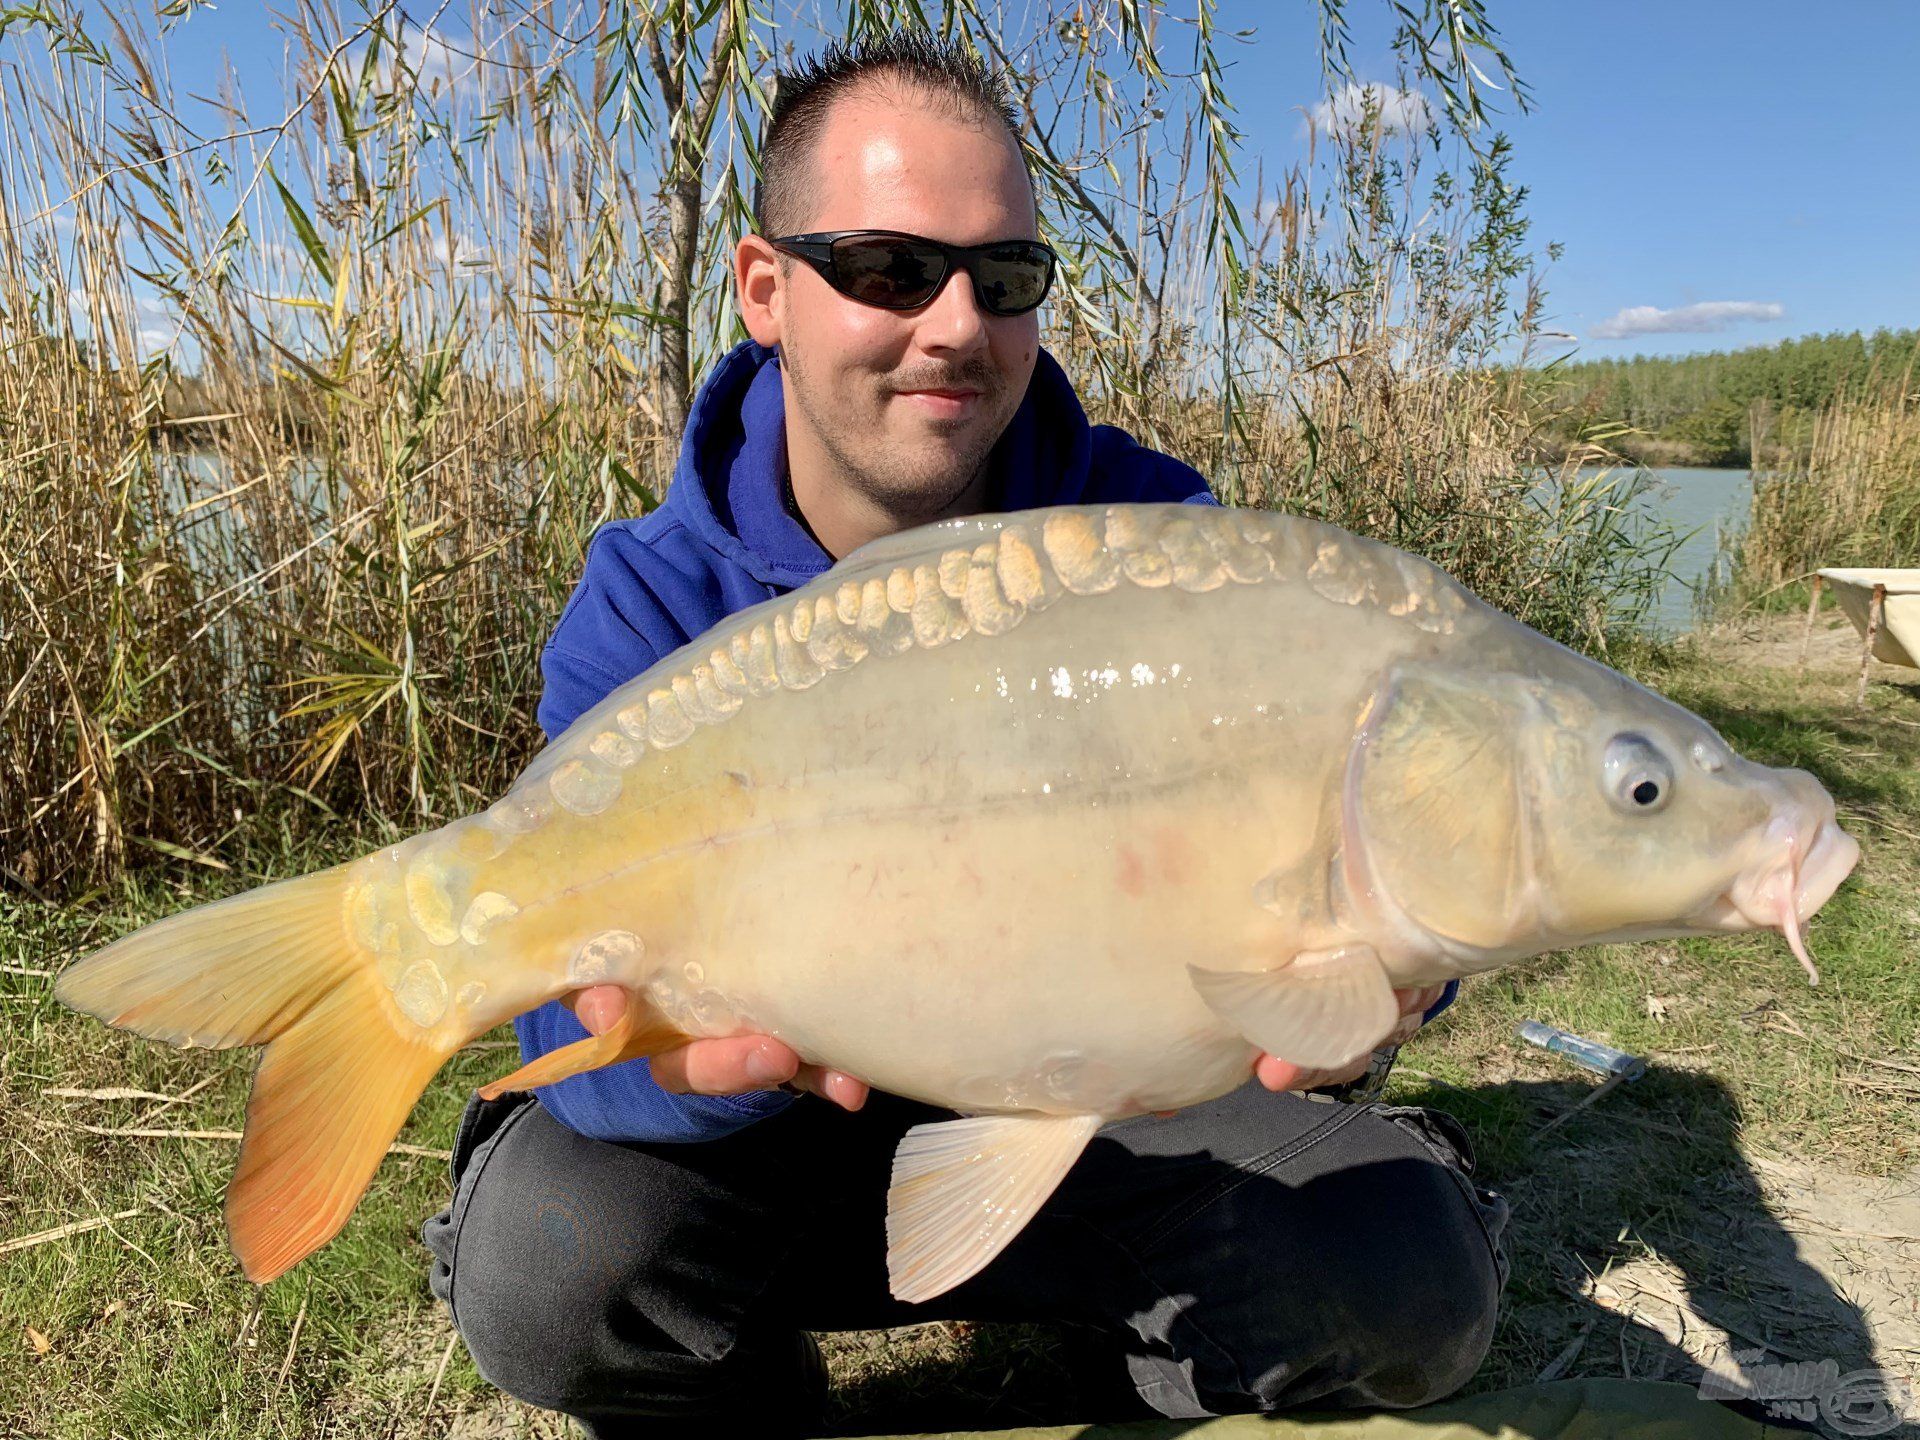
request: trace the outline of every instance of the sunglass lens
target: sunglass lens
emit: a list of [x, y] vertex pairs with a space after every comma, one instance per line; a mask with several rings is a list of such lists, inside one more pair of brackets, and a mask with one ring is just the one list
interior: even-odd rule
[[840, 288], [847, 295], [865, 303], [891, 308], [914, 308], [932, 297], [943, 275], [943, 259], [937, 250], [902, 239], [887, 237], [856, 237], [834, 242], [833, 261]]
[[1045, 298], [1051, 279], [1051, 257], [1043, 247], [1022, 242], [997, 247], [982, 253], [976, 263], [975, 272], [985, 308], [995, 314], [1010, 315], [1024, 313], [1038, 306]]

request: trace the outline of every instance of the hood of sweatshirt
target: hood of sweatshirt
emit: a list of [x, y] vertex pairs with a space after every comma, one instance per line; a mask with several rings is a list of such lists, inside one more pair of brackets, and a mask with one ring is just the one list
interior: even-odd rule
[[[663, 505], [700, 538], [763, 583], [796, 588], [832, 567], [832, 558], [785, 507], [783, 491], [787, 462], [782, 374], [778, 352], [748, 340], [735, 347], [712, 369], [693, 402], [668, 496]], [[1041, 348], [1024, 398], [990, 455], [984, 511], [1001, 511], [1080, 502], [1087, 488], [1093, 450], [1092, 430], [1079, 400], [1059, 364]]]

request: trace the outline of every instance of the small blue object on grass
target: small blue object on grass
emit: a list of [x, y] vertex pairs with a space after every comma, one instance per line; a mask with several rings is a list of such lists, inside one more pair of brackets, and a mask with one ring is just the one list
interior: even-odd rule
[[1518, 1035], [1525, 1041], [1563, 1056], [1585, 1069], [1623, 1081], [1637, 1080], [1646, 1070], [1646, 1059], [1620, 1051], [1609, 1046], [1537, 1021], [1527, 1020], [1518, 1025]]

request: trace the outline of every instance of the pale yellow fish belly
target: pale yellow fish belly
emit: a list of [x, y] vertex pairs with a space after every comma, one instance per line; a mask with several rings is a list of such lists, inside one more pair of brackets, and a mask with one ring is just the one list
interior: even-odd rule
[[887, 1090], [966, 1110], [1020, 1109], [1116, 1115], [1193, 1103], [1244, 1077], [1252, 1055], [1246, 1043], [1200, 1002], [1186, 975], [1187, 962], [1234, 969], [1277, 942], [1280, 926], [1250, 902], [1244, 863], [1202, 859], [1206, 842], [1239, 828], [1162, 802], [1124, 806], [1120, 818], [1139, 839], [1113, 846], [1107, 816], [1085, 812], [980, 814], [873, 823], [835, 845], [757, 843], [743, 849], [739, 864], [758, 866], [759, 883], [741, 889], [724, 922], [729, 953], [708, 967], [708, 979], [738, 1000], [748, 1022]]

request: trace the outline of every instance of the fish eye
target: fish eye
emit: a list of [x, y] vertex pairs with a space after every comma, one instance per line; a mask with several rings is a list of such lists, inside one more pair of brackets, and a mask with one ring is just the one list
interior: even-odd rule
[[1659, 749], [1643, 736], [1627, 732], [1617, 736], [1609, 743], [1604, 760], [1604, 782], [1610, 799], [1617, 808], [1628, 814], [1649, 814], [1664, 808], [1672, 791], [1674, 780], [1673, 767]]

